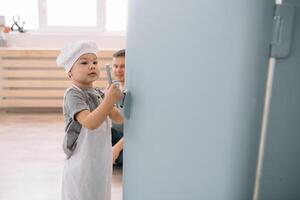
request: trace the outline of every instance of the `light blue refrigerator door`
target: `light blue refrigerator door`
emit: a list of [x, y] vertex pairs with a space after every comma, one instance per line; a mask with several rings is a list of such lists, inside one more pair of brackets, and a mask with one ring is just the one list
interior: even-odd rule
[[130, 0], [127, 38], [126, 71], [126, 88], [130, 90], [132, 97], [130, 119], [125, 122], [124, 171], [124, 200], [246, 200], [252, 198], [258, 149], [265, 82], [267, 70], [272, 26], [274, 0], [268, 0], [167, 0]]
[[281, 59], [277, 59], [274, 76], [273, 87], [270, 111], [269, 124], [266, 140], [265, 160], [264, 158], [259, 200], [280, 200], [284, 199], [289, 200], [300, 200], [300, 0], [283, 0], [283, 3], [295, 6], [294, 25], [293, 27], [291, 48], [289, 57]]

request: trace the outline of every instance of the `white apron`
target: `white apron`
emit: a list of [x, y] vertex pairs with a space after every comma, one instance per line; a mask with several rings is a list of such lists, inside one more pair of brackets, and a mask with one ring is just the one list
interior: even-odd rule
[[77, 146], [70, 159], [66, 160], [63, 173], [62, 192], [62, 200], [111, 200], [111, 187], [112, 165], [112, 154], [111, 135], [110, 120], [107, 118], [96, 130], [90, 130], [84, 127], [83, 126], [77, 141]]

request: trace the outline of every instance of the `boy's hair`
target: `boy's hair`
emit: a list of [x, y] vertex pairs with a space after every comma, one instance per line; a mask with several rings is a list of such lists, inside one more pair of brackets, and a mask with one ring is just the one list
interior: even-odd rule
[[120, 57], [125, 57], [125, 49], [122, 49], [118, 51], [113, 54], [114, 59], [115, 58]]

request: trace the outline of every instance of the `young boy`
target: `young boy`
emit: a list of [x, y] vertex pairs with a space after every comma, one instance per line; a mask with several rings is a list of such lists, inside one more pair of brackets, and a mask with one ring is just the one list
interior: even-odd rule
[[93, 83], [98, 79], [100, 74], [97, 56], [98, 49], [95, 43], [88, 41], [79, 41], [70, 44], [62, 49], [57, 59], [58, 66], [64, 67], [73, 85], [66, 90], [64, 97], [63, 113], [66, 126], [65, 129], [66, 134], [64, 140], [63, 149], [67, 156], [65, 163], [63, 174], [62, 191], [62, 199], [65, 200], [110, 200], [111, 188], [112, 165], [111, 126], [110, 118], [116, 123], [122, 123], [123, 119], [114, 105], [121, 98], [121, 91], [113, 83], [106, 91], [104, 95], [98, 88], [93, 88]]
[[[123, 162], [123, 124], [118, 124], [112, 123], [112, 135], [113, 155], [113, 162], [114, 164], [122, 166]], [[113, 54], [112, 65], [112, 70], [115, 81], [116, 79], [120, 84], [120, 89], [124, 91], [125, 79], [125, 49], [123, 49], [118, 51]]]

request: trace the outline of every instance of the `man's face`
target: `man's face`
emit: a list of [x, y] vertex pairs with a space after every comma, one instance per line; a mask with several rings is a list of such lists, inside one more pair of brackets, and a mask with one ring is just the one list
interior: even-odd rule
[[125, 80], [125, 57], [113, 57], [112, 62], [112, 69], [113, 75], [115, 79], [121, 82], [124, 82]]

